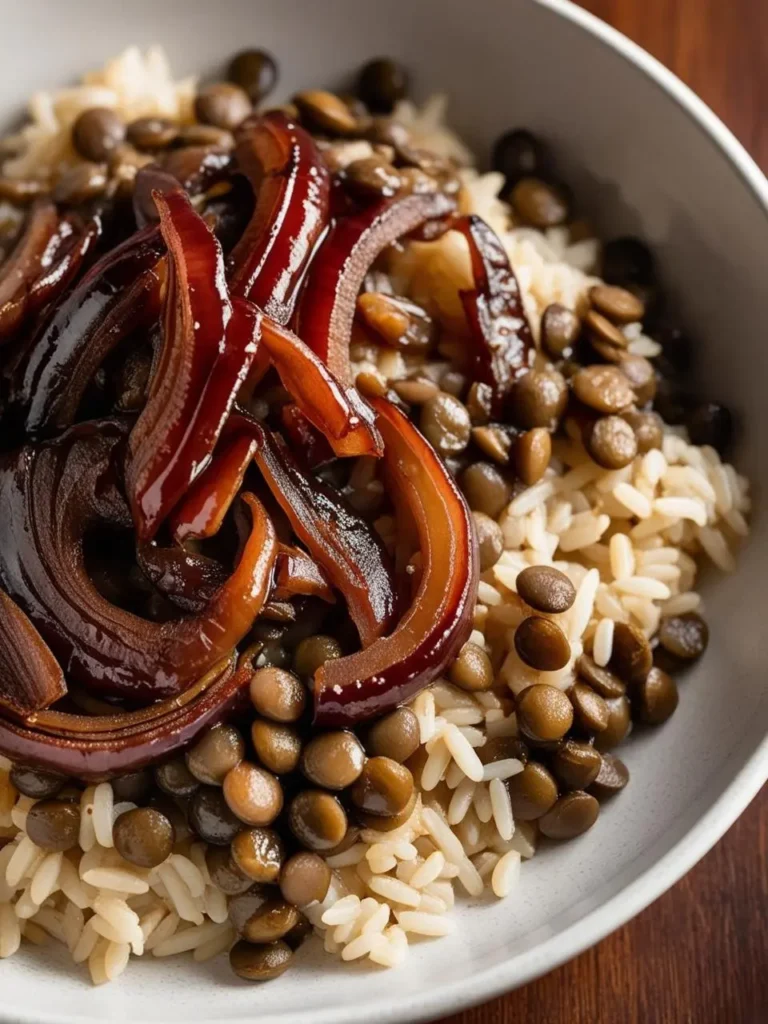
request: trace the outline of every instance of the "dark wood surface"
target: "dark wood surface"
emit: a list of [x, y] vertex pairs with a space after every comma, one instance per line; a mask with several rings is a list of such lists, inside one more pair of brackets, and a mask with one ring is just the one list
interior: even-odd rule
[[[441, 1024], [727, 1024], [768, 1024], [768, 792], [766, 788], [718, 845], [684, 879], [637, 918], [592, 949], [552, 973], [511, 994], [451, 1018]], [[768, 0], [582, 0], [582, 5], [624, 32], [677, 73], [726, 123], [768, 173]]]

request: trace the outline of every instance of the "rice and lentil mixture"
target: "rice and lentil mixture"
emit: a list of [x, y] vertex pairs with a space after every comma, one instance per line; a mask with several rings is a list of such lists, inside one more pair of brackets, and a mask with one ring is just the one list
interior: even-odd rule
[[[479, 547], [480, 572], [471, 636], [445, 674], [401, 707], [358, 731], [308, 732], [303, 726], [307, 686], [319, 665], [342, 654], [343, 639], [277, 621], [261, 624], [249, 712], [204, 734], [184, 756], [116, 779], [86, 785], [0, 758], [0, 957], [12, 956], [23, 943], [61, 942], [97, 985], [120, 976], [132, 956], [190, 954], [198, 963], [228, 952], [235, 972], [255, 981], [278, 976], [313, 928], [329, 954], [390, 968], [402, 962], [413, 939], [446, 935], [455, 928], [454, 901], [489, 893], [506, 899], [541, 839], [568, 840], [593, 827], [603, 802], [627, 786], [629, 772], [614, 750], [634, 726], [657, 726], [673, 714], [679, 697], [672, 675], [702, 655], [708, 638], [695, 577], [702, 560], [728, 573], [748, 528], [749, 483], [723, 458], [728, 412], [712, 404], [693, 405], [677, 387], [683, 350], [680, 333], [658, 326], [659, 295], [649, 252], [635, 239], [601, 244], [572, 212], [539, 139], [519, 129], [498, 141], [490, 174], [475, 170], [473, 156], [445, 124], [445, 99], [435, 96], [420, 109], [404, 97], [406, 72], [388, 60], [364, 68], [355, 100], [316, 91], [298, 95], [291, 113], [314, 131], [330, 168], [364, 195], [451, 178], [461, 214], [479, 216], [496, 232], [514, 270], [536, 345], [533, 367], [512, 386], [510, 416], [492, 414], [486, 386], [470, 378], [462, 291], [473, 288], [468, 239], [454, 230], [432, 241], [402, 240], [379, 260], [359, 300], [351, 354], [358, 387], [366, 394], [396, 394], [455, 475], [472, 511]], [[28, 126], [4, 142], [3, 219], [9, 239], [31, 200], [52, 191], [59, 202], [91, 200], [108, 190], [130, 189], [137, 170], [183, 142], [232, 148], [232, 130], [274, 84], [276, 66], [263, 52], [240, 55], [229, 69], [234, 85], [200, 88], [194, 80], [174, 82], [162, 51], [130, 49], [75, 87], [33, 97]], [[370, 521], [397, 562], [402, 546], [374, 458], [360, 457], [347, 483], [348, 500]]]

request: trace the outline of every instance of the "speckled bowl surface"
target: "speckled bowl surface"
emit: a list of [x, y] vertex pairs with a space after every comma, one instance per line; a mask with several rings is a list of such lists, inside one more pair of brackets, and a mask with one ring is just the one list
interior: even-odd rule
[[[737, 409], [743, 426], [736, 462], [753, 477], [758, 498], [768, 476], [768, 404], [765, 400], [768, 308], [768, 183], [729, 132], [676, 78], [627, 40], [563, 0], [439, 0], [322, 0], [217, 0], [133, 0], [129, 3], [24, 1], [6, 9], [0, 46], [0, 111], [10, 122], [35, 88], [59, 86], [131, 43], [163, 42], [178, 73], [211, 72], [234, 51], [250, 44], [267, 46], [281, 62], [281, 93], [318, 83], [341, 84], [366, 57], [386, 53], [400, 57], [413, 71], [417, 95], [447, 90], [454, 120], [482, 155], [502, 129], [525, 124], [553, 140], [559, 166], [603, 234], [642, 234], [658, 254], [663, 279], [697, 341], [697, 388]], [[765, 519], [757, 514], [748, 550], [735, 577], [707, 580], [704, 588], [713, 637], [708, 657], [681, 685], [681, 707], [665, 728], [629, 743], [623, 754], [632, 772], [631, 788], [604, 809], [598, 826], [578, 841], [545, 851], [524, 867], [521, 887], [507, 902], [482, 901], [459, 909], [457, 933], [449, 939], [414, 944], [409, 962], [393, 972], [335, 963], [317, 951], [303, 950], [295, 968], [269, 986], [253, 987], [234, 980], [226, 963], [196, 965], [188, 958], [134, 963], [116, 984], [92, 990], [81, 972], [37, 949], [22, 953], [0, 966], [0, 1021], [30, 1024], [82, 1024], [93, 1021], [292, 1024], [349, 1024], [427, 1020], [489, 998], [548, 970], [612, 931], [668, 888], [723, 834], [768, 776], [768, 638], [765, 587], [768, 553]]]

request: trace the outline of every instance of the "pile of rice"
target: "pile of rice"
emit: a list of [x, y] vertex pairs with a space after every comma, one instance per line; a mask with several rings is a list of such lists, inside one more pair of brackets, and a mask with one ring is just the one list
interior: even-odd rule
[[[506, 546], [502, 557], [480, 580], [472, 638], [501, 666], [497, 680], [513, 694], [538, 681], [566, 689], [574, 682], [573, 664], [586, 649], [602, 667], [611, 659], [614, 622], [631, 622], [653, 637], [663, 616], [703, 610], [695, 585], [698, 560], [704, 556], [725, 572], [734, 569], [734, 549], [748, 531], [749, 484], [711, 448], [690, 445], [683, 429], [667, 427], [662, 450], [652, 450], [624, 469], [606, 472], [590, 460], [578, 436], [554, 441], [552, 464], [539, 484], [515, 494], [499, 518]], [[493, 692], [468, 694], [442, 679], [414, 699], [421, 741], [420, 797], [409, 821], [393, 832], [362, 831], [354, 846], [327, 860], [334, 873], [326, 899], [304, 909], [329, 953], [391, 967], [403, 961], [412, 937], [447, 935], [456, 925], [450, 912], [457, 896], [477, 897], [488, 890], [501, 899], [514, 891], [522, 860], [535, 854], [536, 824], [515, 821], [504, 781], [523, 769], [515, 758], [483, 765], [476, 751], [491, 738], [518, 735], [512, 701]], [[234, 940], [225, 897], [209, 880], [203, 842], [181, 841], [164, 865], [144, 872], [123, 861], [112, 847], [112, 821], [131, 804], [114, 805], [109, 783], [88, 787], [82, 798], [80, 849], [62, 854], [39, 850], [24, 833], [25, 819], [33, 801], [14, 792], [5, 761], [0, 766], [0, 836], [10, 840], [0, 851], [0, 958], [14, 954], [23, 938], [40, 945], [50, 937], [66, 946], [77, 964], [87, 962], [94, 984], [118, 977], [132, 955], [165, 956], [190, 950], [199, 962], [228, 949]], [[462, 207], [483, 217], [499, 232], [516, 272], [535, 334], [543, 311], [553, 301], [583, 312], [599, 263], [599, 242], [589, 238], [570, 245], [567, 228], [542, 232], [515, 226], [509, 206], [497, 199], [501, 177], [464, 169]], [[131, 50], [86, 83], [87, 95], [74, 89], [33, 101], [35, 121], [24, 133], [15, 173], [49, 166], [66, 147], [60, 136], [76, 112], [97, 101], [134, 112], [188, 114], [192, 83], [173, 84], [162, 53]], [[514, 650], [514, 628], [532, 612], [516, 594], [516, 575], [527, 566], [544, 564], [565, 571], [578, 590], [574, 605], [558, 618], [571, 644], [571, 661], [558, 672], [539, 673], [522, 663]], [[417, 300], [427, 296], [446, 324], [464, 319], [456, 292], [471, 283], [465, 238], [451, 232], [436, 243], [410, 243], [392, 267], [399, 290]], [[471, 158], [463, 143], [443, 127], [443, 101], [437, 98], [420, 111], [403, 103], [398, 113], [419, 143], [468, 165]], [[408, 363], [399, 352], [381, 352], [378, 363], [357, 365], [389, 380], [408, 374]], [[634, 324], [625, 327], [630, 352], [653, 358], [661, 348]], [[391, 520], [384, 516], [376, 523], [386, 542], [394, 543]], [[368, 462], [361, 462], [360, 478], [375, 486]], [[438, 362], [424, 369], [438, 379], [448, 363]]]

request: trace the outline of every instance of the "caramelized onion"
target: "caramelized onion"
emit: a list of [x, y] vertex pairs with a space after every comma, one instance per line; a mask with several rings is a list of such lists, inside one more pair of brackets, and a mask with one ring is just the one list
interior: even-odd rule
[[403, 413], [385, 399], [373, 399], [378, 425], [386, 444], [382, 470], [399, 515], [415, 520], [422, 560], [422, 576], [413, 603], [391, 633], [357, 653], [328, 662], [315, 673], [315, 723], [322, 726], [348, 725], [385, 712], [408, 699], [441, 674], [470, 635], [478, 580], [477, 544], [467, 503], [433, 449]]
[[9, 596], [0, 590], [0, 707], [21, 718], [49, 706], [66, 694], [67, 689], [61, 669], [40, 635], [28, 618]]
[[169, 250], [168, 284], [164, 308], [164, 337], [159, 360], [153, 376], [148, 401], [129, 437], [126, 484], [139, 539], [150, 539], [208, 461], [255, 354], [260, 330], [260, 317], [254, 306], [242, 299], [231, 302], [227, 293], [221, 249], [218, 241], [181, 192], [154, 196], [161, 216], [161, 229]]
[[44, 266], [45, 257], [52, 243], [56, 245], [57, 239], [56, 234], [60, 222], [55, 206], [50, 201], [43, 201], [34, 205], [30, 212], [23, 231], [13, 250], [0, 271], [0, 343], [7, 341], [21, 325], [27, 312], [30, 291]]
[[533, 338], [524, 307], [519, 285], [500, 239], [480, 217], [473, 215], [459, 219], [453, 226], [466, 237], [469, 245], [475, 287], [460, 293], [474, 342], [470, 350], [473, 380], [491, 385], [492, 415], [501, 417], [507, 394], [517, 378], [529, 370], [535, 350]]
[[59, 439], [7, 456], [0, 465], [0, 582], [37, 627], [71, 678], [94, 691], [140, 702], [177, 695], [242, 640], [268, 597], [278, 547], [274, 528], [254, 495], [241, 495], [252, 515], [252, 530], [233, 573], [215, 593], [202, 614], [182, 620], [155, 624], [114, 606], [98, 592], [86, 573], [82, 541], [87, 529], [97, 525], [130, 526], [130, 513], [118, 485], [116, 468], [125, 434], [124, 424], [114, 421], [76, 426]]
[[64, 429], [73, 423], [81, 400], [89, 381], [108, 353], [133, 329], [153, 322], [158, 316], [163, 268], [161, 258], [165, 247], [157, 227], [150, 227], [134, 235], [97, 262], [61, 304], [34, 343], [23, 367], [21, 381], [14, 397], [16, 404], [25, 411], [27, 433], [44, 434]]
[[213, 667], [207, 674], [178, 698], [156, 703], [138, 712], [128, 712], [94, 718], [46, 710], [20, 724], [0, 719], [0, 753], [18, 763], [30, 765], [91, 781], [97, 781], [134, 771], [180, 750], [192, 743], [200, 733], [226, 716], [238, 702], [252, 675], [253, 667], [246, 657], [235, 672], [233, 656]]
[[376, 258], [387, 246], [429, 220], [441, 218], [455, 209], [453, 200], [441, 193], [430, 194], [414, 194], [383, 200], [357, 213], [339, 218], [329, 232], [314, 258], [305, 282], [297, 312], [296, 332], [340, 381], [349, 383], [352, 376], [349, 355], [349, 345], [357, 297], [367, 272]]

